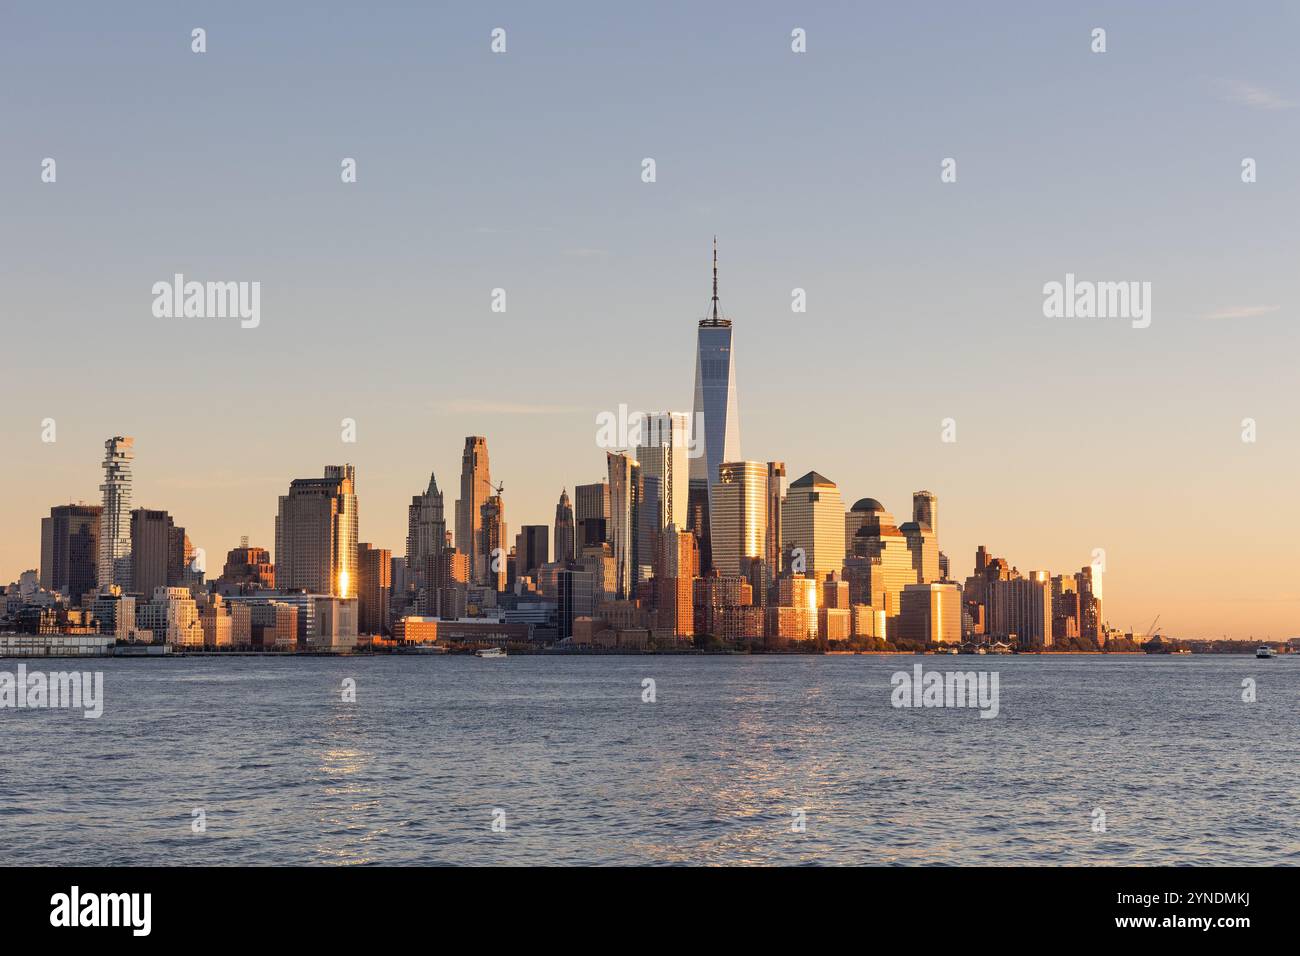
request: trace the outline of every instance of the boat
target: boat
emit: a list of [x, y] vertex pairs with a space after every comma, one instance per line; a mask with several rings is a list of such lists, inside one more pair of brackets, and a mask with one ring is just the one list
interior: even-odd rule
[[1266, 659], [1276, 657], [1276, 652], [1270, 645], [1260, 645], [1256, 651], [1256, 657], [1260, 659]]
[[491, 647], [489, 648], [482, 648], [475, 651], [475, 656], [481, 658], [503, 658], [507, 656], [506, 652], [501, 647]]
[[420, 655], [439, 654], [446, 654], [448, 650], [447, 645], [440, 645], [432, 643], [419, 643], [406, 645], [398, 649], [397, 653], [402, 654]]

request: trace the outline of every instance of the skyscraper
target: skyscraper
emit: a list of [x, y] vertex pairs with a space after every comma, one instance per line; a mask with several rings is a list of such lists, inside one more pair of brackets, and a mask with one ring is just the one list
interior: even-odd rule
[[102, 508], [98, 541], [97, 582], [99, 586], [118, 585], [124, 594], [131, 591], [131, 552], [130, 525], [133, 446], [133, 437], [116, 436], [105, 441], [106, 454], [102, 466], [105, 473], [104, 484], [98, 487], [102, 494]]
[[769, 576], [775, 578], [781, 570], [782, 536], [781, 516], [787, 492], [786, 469], [784, 462], [772, 461], [767, 463], [767, 525], [765, 533], [765, 549], [764, 556]]
[[711, 539], [714, 568], [723, 577], [746, 576], [751, 559], [764, 559], [766, 550], [768, 487], [768, 468], [766, 463], [753, 461], [728, 462], [719, 465], [719, 481], [714, 493], [711, 514]]
[[554, 561], [563, 566], [575, 560], [575, 523], [574, 512], [567, 494], [567, 489], [563, 489], [556, 507], [554, 529]]
[[172, 517], [166, 511], [140, 508], [132, 510], [130, 523], [132, 558], [132, 590], [143, 596], [153, 595], [155, 588], [181, 586], [185, 562], [185, 529], [176, 525]]
[[937, 534], [937, 497], [929, 491], [922, 490], [913, 493], [913, 521]]
[[610, 518], [608, 526], [608, 534], [615, 562], [615, 594], [618, 599], [625, 599], [633, 596], [638, 579], [638, 557], [640, 553], [640, 507], [643, 488], [639, 463], [627, 453], [607, 452], [609, 483]]
[[468, 436], [465, 440], [460, 481], [460, 496], [455, 505], [455, 547], [468, 556], [473, 582], [482, 584], [486, 579], [488, 567], [481, 549], [481, 533], [482, 507], [489, 497], [493, 496], [486, 439], [480, 436]]
[[789, 485], [782, 521], [785, 548], [802, 549], [802, 568], [796, 554], [792, 569], [818, 582], [830, 573], [843, 569], [845, 554], [845, 518], [841, 496], [836, 484], [813, 470]]
[[409, 576], [406, 586], [417, 593], [427, 585], [425, 573], [429, 556], [441, 553], [446, 546], [446, 526], [443, 494], [438, 488], [435, 475], [432, 471], [426, 491], [412, 497], [408, 510], [408, 530], [406, 544], [406, 566]]
[[684, 413], [666, 411], [645, 416], [642, 426], [641, 441], [635, 451], [636, 458], [641, 465], [644, 477], [657, 479], [657, 496], [660, 530], [672, 525], [682, 528], [686, 526], [689, 484], [689, 464], [690, 416]]
[[580, 555], [584, 548], [601, 544], [609, 540], [608, 525], [610, 514], [610, 488], [606, 480], [599, 483], [575, 486], [575, 511], [577, 539], [575, 545], [575, 552]]
[[531, 577], [536, 581], [538, 569], [548, 562], [548, 540], [550, 529], [545, 525], [522, 525], [516, 537], [516, 545], [517, 577]]
[[275, 526], [275, 574], [278, 587], [288, 589], [306, 589], [309, 593], [346, 598], [356, 597], [357, 582], [358, 506], [355, 491], [355, 469], [351, 464], [326, 466], [323, 478], [293, 479], [287, 495], [280, 496]]
[[507, 590], [508, 585], [507, 562], [507, 527], [504, 514], [504, 500], [499, 494], [492, 494], [484, 501], [480, 508], [478, 559], [481, 566], [479, 572], [479, 583], [488, 584], [498, 592]]
[[51, 507], [50, 516], [42, 518], [40, 580], [41, 587], [62, 593], [75, 603], [84, 595], [96, 587], [98, 552], [98, 540], [102, 510], [100, 506], [80, 504]]
[[391, 586], [391, 550], [375, 548], [370, 543], [359, 543], [358, 548], [357, 566], [358, 576], [358, 631], [363, 634], [378, 635], [388, 633], [388, 626]]
[[702, 535], [701, 556], [706, 569], [712, 567], [708, 542], [713, 492], [718, 480], [718, 468], [723, 461], [741, 461], [740, 429], [731, 319], [721, 317], [719, 309], [716, 236], [713, 257], [713, 291], [710, 314], [698, 322], [693, 427], [697, 432], [695, 455], [690, 461], [690, 497], [694, 502], [687, 505], [692, 514], [691, 525]]

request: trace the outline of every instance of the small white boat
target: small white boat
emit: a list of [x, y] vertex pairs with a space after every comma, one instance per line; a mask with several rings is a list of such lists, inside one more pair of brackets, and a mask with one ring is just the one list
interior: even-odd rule
[[490, 658], [494, 659], [499, 658], [503, 658], [507, 656], [506, 652], [500, 647], [481, 648], [475, 652], [475, 656], [481, 658]]
[[1270, 645], [1262, 645], [1257, 648], [1256, 655], [1257, 658], [1264, 659], [1272, 658], [1276, 656], [1275, 650]]

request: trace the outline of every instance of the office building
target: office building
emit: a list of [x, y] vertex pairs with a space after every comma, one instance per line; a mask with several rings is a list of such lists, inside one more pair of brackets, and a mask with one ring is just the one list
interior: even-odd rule
[[794, 556], [791, 568], [817, 581], [843, 568], [845, 555], [845, 531], [843, 502], [837, 485], [813, 470], [789, 485], [782, 517], [783, 548]]
[[49, 516], [41, 519], [41, 545], [40, 586], [49, 591], [57, 591], [74, 603], [78, 603], [85, 594], [94, 590], [97, 582], [98, 554], [98, 540], [102, 509], [100, 505], [70, 504], [52, 507]]
[[358, 505], [355, 490], [355, 470], [351, 464], [326, 466], [323, 478], [294, 479], [287, 495], [280, 496], [275, 528], [275, 563], [277, 587], [287, 590], [304, 590], [316, 594], [355, 598], [357, 585]]
[[713, 567], [724, 577], [748, 576], [750, 560], [763, 558], [766, 554], [768, 525], [767, 508], [769, 497], [767, 463], [754, 461], [721, 462], [718, 483], [714, 491], [711, 509], [711, 536]]

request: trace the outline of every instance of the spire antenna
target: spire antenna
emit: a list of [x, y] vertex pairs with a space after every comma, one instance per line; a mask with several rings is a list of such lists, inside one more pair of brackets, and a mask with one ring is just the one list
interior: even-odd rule
[[716, 322], [718, 318], [718, 277], [717, 254], [717, 238], [715, 233], [713, 240], [713, 284], [712, 307], [712, 319]]

